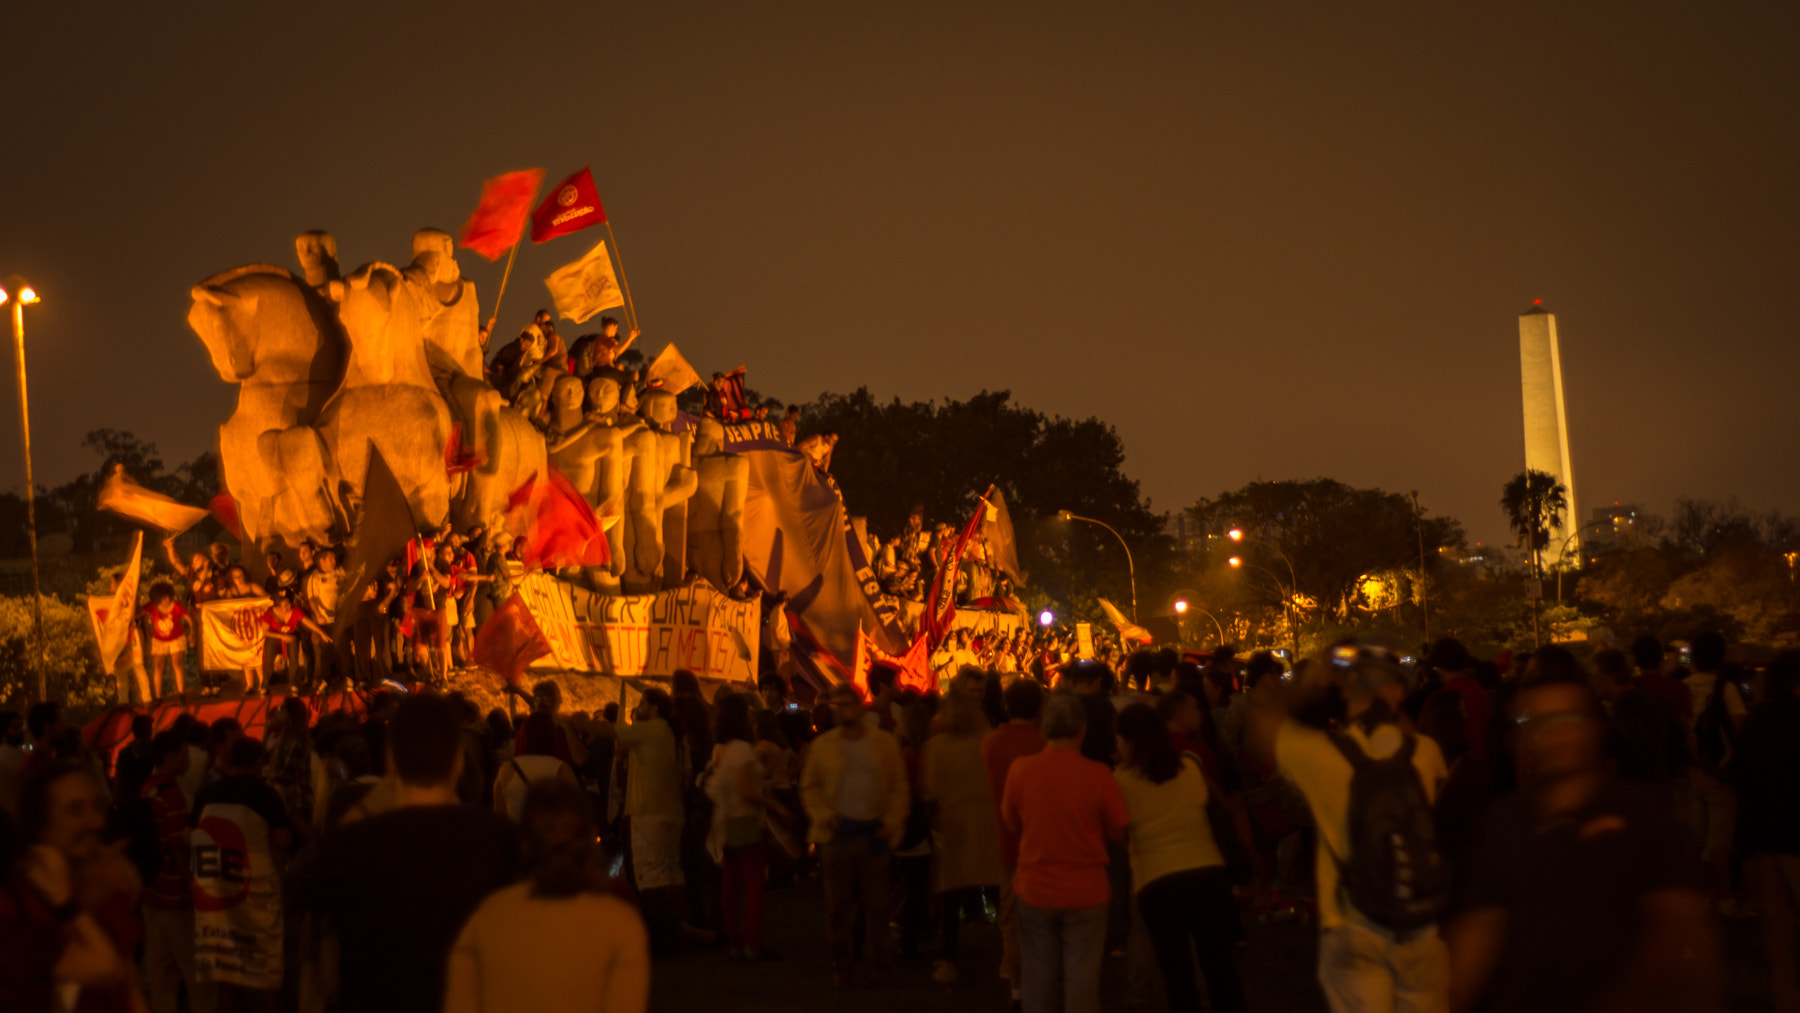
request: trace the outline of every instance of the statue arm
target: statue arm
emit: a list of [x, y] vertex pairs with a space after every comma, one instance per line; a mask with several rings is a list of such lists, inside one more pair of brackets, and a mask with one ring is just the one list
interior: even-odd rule
[[548, 445], [546, 449], [549, 454], [556, 454], [573, 445], [588, 435], [595, 424], [589, 420], [580, 424], [556, 442]]

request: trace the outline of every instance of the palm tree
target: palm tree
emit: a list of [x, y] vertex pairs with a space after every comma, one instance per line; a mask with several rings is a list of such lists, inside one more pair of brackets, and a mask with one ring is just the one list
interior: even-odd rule
[[1551, 530], [1562, 527], [1567, 506], [1565, 486], [1554, 476], [1545, 472], [1529, 469], [1515, 476], [1505, 485], [1500, 503], [1508, 517], [1509, 525], [1519, 536], [1519, 543], [1530, 546], [1535, 576], [1542, 580], [1541, 552], [1548, 544]]

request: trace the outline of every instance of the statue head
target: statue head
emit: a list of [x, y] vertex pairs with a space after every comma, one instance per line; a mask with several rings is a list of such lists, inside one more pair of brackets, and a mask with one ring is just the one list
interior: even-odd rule
[[698, 456], [707, 456], [722, 453], [724, 428], [722, 421], [709, 417], [703, 417], [697, 422], [694, 446], [694, 453]]
[[454, 256], [454, 241], [449, 234], [437, 229], [428, 228], [415, 231], [412, 240], [413, 265], [423, 270], [434, 284], [451, 284], [461, 281], [460, 267]]
[[572, 415], [578, 415], [581, 410], [586, 391], [580, 378], [565, 374], [558, 377], [553, 386], [552, 393], [552, 405], [559, 414], [566, 412]]
[[340, 277], [337, 259], [337, 245], [331, 233], [321, 230], [309, 230], [295, 238], [296, 254], [308, 284], [314, 287], [321, 287]]
[[659, 431], [668, 432], [677, 415], [676, 397], [672, 392], [658, 388], [644, 391], [640, 396], [637, 414]]
[[588, 383], [586, 394], [590, 412], [600, 414], [611, 414], [619, 407], [623, 385], [622, 379], [615, 371], [603, 370], [594, 376]]

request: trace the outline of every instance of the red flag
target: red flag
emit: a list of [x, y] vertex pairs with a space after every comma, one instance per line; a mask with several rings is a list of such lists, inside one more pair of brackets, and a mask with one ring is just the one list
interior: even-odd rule
[[209, 502], [208, 509], [215, 519], [241, 542], [246, 541], [236, 500], [227, 492], [222, 491]]
[[521, 558], [526, 567], [604, 566], [611, 560], [604, 529], [592, 508], [566, 478], [553, 466], [547, 466], [547, 479], [540, 479], [535, 475], [510, 497], [506, 513], [506, 529], [511, 535], [527, 539]]
[[607, 222], [589, 167], [585, 167], [558, 184], [531, 215], [531, 238], [535, 244]]
[[978, 504], [972, 517], [959, 534], [948, 557], [939, 563], [926, 602], [926, 613], [924, 617], [924, 633], [933, 651], [948, 633], [955, 615], [955, 576], [969, 542], [979, 530], [986, 516], [987, 504], [985, 496]]
[[515, 591], [478, 629], [471, 654], [478, 666], [501, 677], [511, 686], [518, 687], [528, 664], [551, 653], [550, 645], [519, 593]]
[[[863, 664], [865, 658], [897, 668], [896, 687], [902, 689], [913, 689], [922, 693], [935, 691], [939, 684], [937, 676], [929, 661], [929, 649], [926, 635], [920, 634], [902, 655], [893, 655], [884, 651], [859, 629], [858, 661]], [[857, 675], [859, 679], [858, 686], [866, 691], [866, 671], [859, 671]]]
[[480, 203], [461, 231], [461, 245], [474, 251], [490, 261], [496, 260], [520, 240], [525, 222], [543, 176], [543, 169], [531, 169], [507, 173], [484, 182]]

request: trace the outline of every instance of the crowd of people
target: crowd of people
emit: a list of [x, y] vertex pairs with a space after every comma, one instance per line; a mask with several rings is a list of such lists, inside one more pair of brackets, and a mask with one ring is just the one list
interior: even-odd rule
[[[1704, 633], [1676, 664], [1653, 637], [1582, 660], [1561, 645], [1483, 662], [1445, 638], [1413, 665], [1382, 647], [1349, 642], [1289, 670], [1270, 653], [1185, 660], [1168, 650], [1001, 672], [969, 665], [931, 693], [899, 689], [885, 667], [864, 688], [838, 684], [805, 705], [779, 677], [704, 692], [690, 672], [596, 713], [564, 712], [555, 683], [540, 684], [522, 721], [437, 692], [372, 694], [366, 714], [314, 714], [300, 698], [285, 699], [260, 742], [228, 718], [207, 725], [187, 715], [160, 733], [142, 718], [116, 759], [94, 756], [51, 703], [0, 717], [0, 808], [9, 814], [0, 900], [0, 1009], [636, 1010], [645, 1007], [652, 952], [722, 944], [737, 961], [762, 962], [813, 940], [766, 938], [767, 893], [817, 875], [834, 986], [884, 986], [897, 959], [927, 958], [946, 987], [998, 969], [1027, 1013], [1098, 1011], [1106, 955], [1123, 955], [1126, 988], [1115, 1007], [1224, 1012], [1249, 1008], [1237, 965], [1247, 917], [1300, 917], [1318, 924], [1318, 982], [1333, 1011], [1719, 1009], [1722, 1001], [1716, 918], [1761, 917], [1777, 1009], [1800, 1008], [1793, 930], [1800, 899], [1800, 652], [1777, 656], [1757, 672], [1731, 664], [1724, 638]], [[230, 930], [260, 961], [229, 960], [209, 925], [225, 896], [257, 897], [266, 916]], [[992, 921], [1002, 937], [1000, 968], [972, 967], [964, 930]]]

